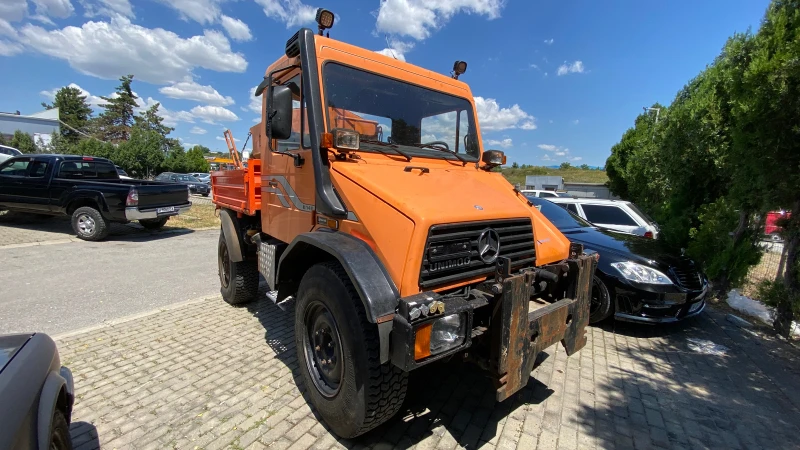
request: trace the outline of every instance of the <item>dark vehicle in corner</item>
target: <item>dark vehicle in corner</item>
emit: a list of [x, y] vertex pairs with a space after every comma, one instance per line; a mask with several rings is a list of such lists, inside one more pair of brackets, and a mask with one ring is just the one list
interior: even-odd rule
[[160, 181], [187, 185], [191, 194], [199, 194], [205, 197], [209, 196], [211, 190], [211, 186], [208, 183], [204, 182], [193, 176], [188, 174], [173, 173], [169, 172], [165, 172], [158, 175], [155, 179], [155, 181]]
[[191, 206], [186, 185], [137, 180], [121, 180], [113, 163], [106, 159], [90, 157], [55, 155], [26, 155], [12, 158], [0, 164], [0, 209], [46, 215], [71, 215], [73, 229], [79, 238], [92, 241], [101, 240], [107, 236], [111, 222], [127, 223], [136, 220], [147, 229], [157, 229], [165, 225], [169, 217], [187, 211]]
[[619, 320], [656, 323], [675, 322], [698, 314], [704, 309], [706, 296], [709, 290], [707, 278], [690, 258], [677, 255], [665, 249], [661, 241], [599, 228], [550, 201], [534, 197], [528, 197], [535, 207], [563, 233], [571, 242], [583, 244], [584, 248], [598, 252], [600, 257], [595, 274], [590, 311], [590, 323], [596, 323], [612, 315]]
[[51, 449], [60, 450], [72, 448], [69, 429], [75, 396], [73, 378], [69, 369], [62, 366], [56, 345], [50, 337], [41, 333], [0, 335], [0, 449]]

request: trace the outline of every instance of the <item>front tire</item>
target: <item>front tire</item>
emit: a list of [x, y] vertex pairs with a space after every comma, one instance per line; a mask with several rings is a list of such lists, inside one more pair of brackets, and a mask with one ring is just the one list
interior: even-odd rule
[[589, 323], [597, 323], [609, 317], [614, 312], [613, 304], [609, 289], [600, 278], [594, 275], [590, 301], [590, 314]]
[[367, 432], [388, 420], [399, 411], [406, 394], [408, 374], [390, 363], [381, 364], [377, 324], [368, 322], [364, 307], [350, 279], [338, 263], [331, 262], [314, 265], [305, 273], [299, 286], [295, 311], [295, 336], [298, 362], [311, 402], [335, 434], [343, 438], [352, 438]]
[[48, 448], [54, 450], [72, 450], [72, 444], [68, 425], [63, 413], [59, 410], [55, 410], [52, 420], [50, 440]]
[[86, 206], [78, 208], [73, 212], [71, 222], [73, 230], [79, 238], [88, 241], [100, 241], [107, 237], [109, 233], [109, 224], [97, 209]]
[[139, 220], [140, 225], [142, 225], [145, 229], [152, 230], [158, 230], [162, 228], [166, 224], [170, 217], [164, 217], [157, 219], [147, 219]]
[[221, 295], [226, 302], [232, 305], [242, 305], [251, 302], [257, 295], [259, 283], [259, 276], [256, 264], [252, 261], [247, 261], [235, 262], [231, 261], [229, 251], [223, 234], [221, 231], [218, 246], [218, 265], [221, 288]]

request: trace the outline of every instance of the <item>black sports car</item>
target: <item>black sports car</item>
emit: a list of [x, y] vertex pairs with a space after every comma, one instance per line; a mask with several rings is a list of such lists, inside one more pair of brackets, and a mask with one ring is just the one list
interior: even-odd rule
[[594, 323], [613, 315], [620, 320], [657, 323], [673, 322], [699, 314], [705, 308], [705, 298], [709, 289], [707, 278], [695, 265], [691, 259], [666, 250], [660, 241], [598, 228], [546, 199], [528, 197], [534, 206], [566, 236], [570, 241], [583, 244], [585, 249], [597, 251], [600, 256], [594, 280], [590, 318], [590, 322]]

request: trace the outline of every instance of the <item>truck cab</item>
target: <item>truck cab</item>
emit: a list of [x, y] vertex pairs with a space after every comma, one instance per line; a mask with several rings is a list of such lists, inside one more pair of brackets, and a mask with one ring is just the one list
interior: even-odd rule
[[466, 63], [456, 62], [452, 78], [321, 35], [321, 31], [333, 24], [333, 14], [319, 9], [320, 35], [303, 28], [287, 41], [284, 55], [268, 67], [256, 94], [262, 96], [262, 122], [252, 128], [253, 151], [247, 168], [212, 173], [213, 198], [222, 219], [218, 253], [222, 297], [232, 305], [252, 301], [258, 293], [259, 272], [269, 286], [268, 297], [280, 305], [294, 304], [297, 357], [311, 401], [334, 432], [343, 437], [359, 436], [397, 413], [405, 395], [408, 371], [458, 354], [486, 369], [495, 381], [498, 401], [504, 400], [526, 385], [538, 353], [559, 341], [570, 355], [584, 346], [589, 314], [589, 292], [596, 259], [565, 238], [523, 195], [492, 169], [506, 162], [502, 152], [484, 149], [471, 88], [456, 78], [466, 70]]

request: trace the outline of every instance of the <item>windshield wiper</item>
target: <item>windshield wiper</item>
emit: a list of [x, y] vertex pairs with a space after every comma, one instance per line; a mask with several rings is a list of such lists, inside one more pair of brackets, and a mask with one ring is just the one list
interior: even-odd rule
[[[396, 145], [375, 140], [369, 140], [361, 139], [361, 141], [369, 144], [373, 144], [379, 147], [383, 146], [392, 148], [396, 153], [406, 158], [409, 162], [413, 159], [410, 155], [400, 150]], [[385, 155], [390, 155], [390, 154], [378, 148], [377, 151]]]
[[453, 155], [462, 162], [464, 166], [471, 161], [466, 159], [457, 153], [453, 151], [446, 149], [440, 147], [435, 145], [419, 143], [420, 144], [409, 144], [409, 145], [421, 148], [428, 148], [448, 153]]

